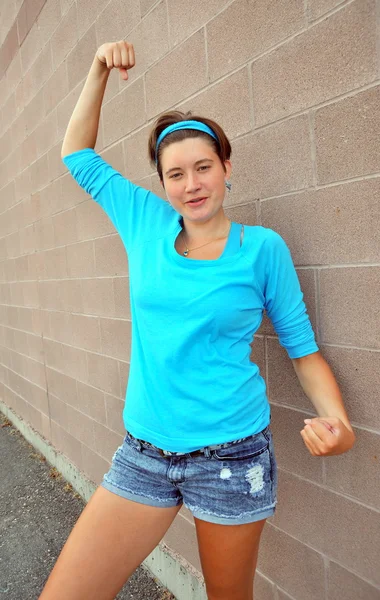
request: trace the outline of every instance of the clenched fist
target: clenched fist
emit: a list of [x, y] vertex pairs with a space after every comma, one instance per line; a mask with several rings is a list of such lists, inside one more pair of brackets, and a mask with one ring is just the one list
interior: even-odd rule
[[108, 69], [118, 68], [121, 75], [122, 79], [127, 80], [128, 78], [128, 74], [127, 70], [132, 68], [135, 64], [135, 58], [134, 49], [132, 44], [124, 41], [120, 41], [116, 42], [102, 44], [97, 51], [96, 56], [101, 63], [106, 65]]

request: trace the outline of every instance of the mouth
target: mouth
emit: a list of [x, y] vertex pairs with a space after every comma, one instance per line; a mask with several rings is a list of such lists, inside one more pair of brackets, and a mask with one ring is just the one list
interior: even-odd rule
[[200, 197], [186, 202], [186, 204], [195, 207], [200, 206], [208, 199], [205, 197]]

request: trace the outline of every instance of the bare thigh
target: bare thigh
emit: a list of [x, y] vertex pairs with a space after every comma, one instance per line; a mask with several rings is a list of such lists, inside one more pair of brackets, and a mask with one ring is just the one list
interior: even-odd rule
[[260, 539], [266, 520], [240, 525], [223, 525], [211, 523], [195, 518], [196, 531], [202, 568], [209, 600], [253, 600], [253, 584], [257, 561]]
[[127, 500], [99, 486], [93, 495], [80, 516], [69, 537], [43, 589], [39, 600], [113, 600], [129, 577], [158, 544], [170, 526], [181, 506], [166, 508], [154, 507]]

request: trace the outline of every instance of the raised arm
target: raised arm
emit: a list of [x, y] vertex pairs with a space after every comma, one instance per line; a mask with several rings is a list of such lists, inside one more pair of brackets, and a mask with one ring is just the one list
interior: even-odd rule
[[128, 80], [128, 69], [133, 67], [135, 63], [134, 50], [132, 44], [122, 41], [103, 44], [97, 50], [83, 89], [72, 114], [64, 138], [61, 153], [62, 158], [67, 155], [82, 149], [95, 147], [98, 131], [101, 107], [109, 75], [112, 68], [118, 68], [123, 80]]

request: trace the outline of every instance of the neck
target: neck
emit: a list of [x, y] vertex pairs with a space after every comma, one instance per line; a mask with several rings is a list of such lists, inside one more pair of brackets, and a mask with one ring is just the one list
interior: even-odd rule
[[220, 236], [226, 233], [229, 223], [229, 221], [222, 209], [208, 221], [198, 222], [190, 221], [184, 218], [183, 221], [183, 228], [185, 231], [186, 237], [188, 241], [195, 240], [202, 242], [202, 240], [206, 240]]

